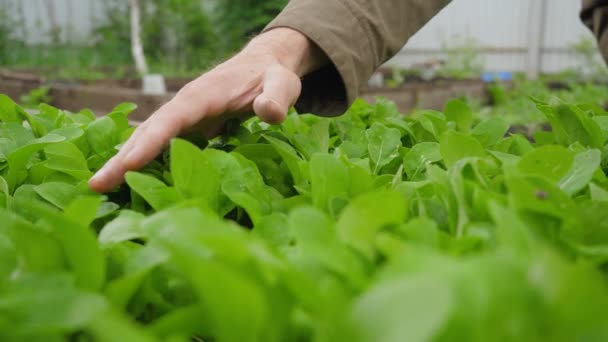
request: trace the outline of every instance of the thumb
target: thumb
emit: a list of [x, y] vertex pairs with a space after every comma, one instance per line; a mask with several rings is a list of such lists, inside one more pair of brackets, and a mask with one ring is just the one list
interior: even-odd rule
[[264, 76], [262, 93], [254, 100], [253, 107], [255, 113], [260, 119], [268, 123], [281, 123], [285, 118], [290, 106], [294, 104], [300, 95], [301, 89], [301, 83], [300, 79], [296, 74], [280, 65], [271, 67], [267, 70]]

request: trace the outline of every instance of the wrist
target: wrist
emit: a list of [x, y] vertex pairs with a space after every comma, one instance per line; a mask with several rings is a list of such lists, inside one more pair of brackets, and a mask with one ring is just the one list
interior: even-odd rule
[[247, 51], [257, 54], [269, 54], [287, 69], [292, 71], [301, 77], [322, 67], [328, 62], [328, 58], [319, 47], [315, 44], [307, 37], [299, 31], [284, 27], [278, 27], [265, 32], [255, 38], [245, 47], [244, 52]]

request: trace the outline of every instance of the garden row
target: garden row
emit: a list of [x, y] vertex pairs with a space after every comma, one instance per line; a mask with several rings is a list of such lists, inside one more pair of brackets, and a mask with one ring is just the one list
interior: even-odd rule
[[599, 341], [608, 339], [608, 288], [606, 266], [608, 259], [608, 113], [596, 103], [575, 104], [558, 100], [536, 100], [536, 105], [552, 129], [533, 133], [533, 142], [521, 134], [508, 134], [509, 124], [502, 118], [475, 110], [460, 100], [449, 101], [443, 111], [424, 110], [404, 118], [392, 103], [381, 99], [373, 106], [359, 99], [344, 116], [331, 119], [291, 113], [283, 124], [272, 127], [253, 118], [210, 141], [174, 140], [167, 151], [141, 171], [127, 173], [125, 185], [104, 196], [89, 191], [86, 180], [105, 163], [132, 132], [127, 116], [136, 106], [124, 103], [100, 119], [87, 110], [72, 113], [41, 104], [38, 115], [29, 114], [4, 95], [0, 99], [0, 341], [42, 340], [47, 341], [382, 341]]
[[[6, 70], [3, 74], [0, 70], [0, 92], [8, 95], [14, 98], [18, 98], [42, 87], [48, 87], [48, 94], [53, 105], [69, 110], [77, 111], [83, 108], [91, 108], [96, 112], [103, 113], [111, 111], [113, 104], [125, 101], [137, 103], [139, 107], [130, 119], [136, 121], [142, 121], [161, 105], [170, 99], [172, 95], [188, 82], [190, 78], [170, 78], [165, 81], [168, 91], [168, 95], [148, 95], [141, 93], [142, 85], [140, 80], [68, 81], [59, 81], [47, 82], [36, 73], [28, 72], [17, 72]], [[395, 102], [400, 112], [407, 113], [416, 108], [441, 109], [447, 101], [453, 98], [462, 97], [476, 99], [483, 103], [489, 102], [490, 98], [487, 88], [488, 84], [480, 80], [463, 80], [448, 79], [429, 82], [425, 81], [415, 81], [396, 88], [371, 88], [364, 91], [362, 97], [368, 101], [373, 102], [378, 95]]]

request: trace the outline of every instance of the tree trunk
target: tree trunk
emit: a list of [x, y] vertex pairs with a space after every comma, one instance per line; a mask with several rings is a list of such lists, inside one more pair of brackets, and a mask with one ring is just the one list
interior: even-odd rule
[[130, 12], [131, 34], [131, 46], [132, 54], [134, 59], [137, 72], [142, 75], [146, 75], [148, 72], [148, 68], [144, 52], [143, 45], [141, 37], [141, 12], [138, 0], [129, 0]]
[[53, 43], [58, 44], [60, 40], [60, 29], [57, 20], [55, 9], [55, 0], [47, 0], [45, 2], [49, 23], [49, 32]]
[[28, 35], [26, 17], [26, 12], [22, 1], [19, 1], [17, 7], [18, 5], [19, 18], [21, 33], [21, 39], [23, 43], [27, 43], [28, 41]]

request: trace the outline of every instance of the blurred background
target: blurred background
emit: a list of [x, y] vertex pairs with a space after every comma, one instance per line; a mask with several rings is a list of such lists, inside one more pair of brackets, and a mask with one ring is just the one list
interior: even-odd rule
[[[1, 65], [37, 69], [51, 77], [92, 79], [101, 78], [119, 78], [133, 76], [134, 69], [131, 52], [130, 0], [0, 0], [0, 61]], [[199, 73], [215, 61], [219, 60], [236, 50], [279, 12], [287, 1], [281, 0], [139, 0], [141, 19], [141, 38], [150, 72], [161, 73], [171, 76], [191, 76]]]
[[[590, 32], [579, 19], [581, 0], [455, 0], [434, 18], [411, 39], [401, 53], [390, 62], [391, 65], [404, 67], [438, 58], [450, 61], [456, 69], [459, 65], [466, 69], [465, 61], [469, 56], [472, 61], [470, 65], [472, 75], [475, 70], [526, 72], [533, 76], [543, 73], [556, 73], [588, 66], [589, 60], [602, 61], [594, 39]], [[459, 52], [462, 56], [463, 61], [454, 58]]]
[[[284, 0], [0, 0], [0, 92], [34, 103], [47, 100], [70, 109], [88, 105], [104, 111], [108, 104], [123, 100], [138, 102], [141, 112], [152, 110], [189, 80], [235, 52], [251, 37], [260, 31], [287, 4]], [[487, 83], [491, 81], [531, 81], [543, 78], [555, 83], [586, 82], [601, 84], [607, 79], [608, 72], [600, 57], [593, 37], [579, 20], [580, 0], [455, 0], [411, 39], [399, 54], [389, 61], [372, 77], [364, 97], [371, 99], [378, 95], [393, 99], [404, 112], [419, 107], [440, 108], [448, 97], [460, 96], [487, 101]], [[152, 80], [160, 83], [144, 91], [145, 85], [141, 80], [150, 74], [163, 76]], [[133, 10], [139, 14], [136, 24], [140, 41], [133, 41]], [[134, 45], [143, 47], [139, 62], [132, 52]], [[105, 92], [91, 90], [94, 86], [105, 87]]]

